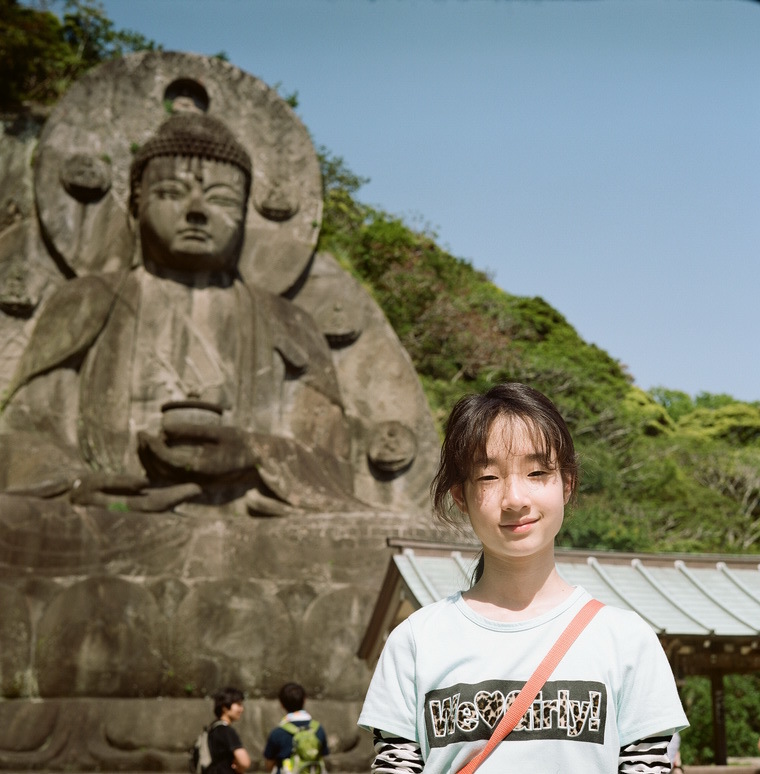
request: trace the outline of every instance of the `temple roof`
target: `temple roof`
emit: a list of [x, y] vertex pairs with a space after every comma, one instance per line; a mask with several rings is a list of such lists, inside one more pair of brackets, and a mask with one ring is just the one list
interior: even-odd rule
[[[557, 549], [556, 558], [559, 571], [568, 583], [582, 586], [603, 603], [637, 612], [655, 630], [670, 660], [676, 675], [748, 672], [760, 669], [760, 556], [688, 554], [643, 554]], [[389, 539], [388, 544], [394, 550], [378, 600], [358, 654], [371, 663], [375, 661], [390, 630], [414, 610], [467, 588], [477, 560], [478, 545], [454, 544]]]

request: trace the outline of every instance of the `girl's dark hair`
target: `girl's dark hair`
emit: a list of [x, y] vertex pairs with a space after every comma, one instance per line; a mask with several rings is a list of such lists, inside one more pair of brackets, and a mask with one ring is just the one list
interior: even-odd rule
[[438, 470], [431, 485], [431, 494], [435, 513], [441, 520], [459, 525], [462, 519], [450, 496], [451, 487], [463, 484], [471, 478], [475, 465], [486, 457], [486, 448], [489, 432], [495, 420], [501, 417], [518, 420], [524, 425], [546, 467], [556, 465], [565, 484], [570, 484], [571, 496], [576, 492], [578, 477], [578, 465], [572, 437], [566, 423], [551, 400], [537, 390], [520, 383], [505, 383], [493, 387], [484, 393], [464, 396], [455, 404], [447, 421]]
[[242, 691], [233, 687], [227, 687], [218, 692], [213, 696], [214, 702], [214, 713], [217, 718], [220, 718], [224, 710], [230, 708], [235, 703], [242, 703], [244, 700], [244, 695]]

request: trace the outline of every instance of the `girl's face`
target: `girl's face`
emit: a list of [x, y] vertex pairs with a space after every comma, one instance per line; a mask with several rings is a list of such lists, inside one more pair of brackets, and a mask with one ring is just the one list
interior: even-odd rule
[[547, 551], [553, 552], [554, 540], [563, 522], [564, 508], [571, 494], [571, 485], [563, 482], [561, 472], [554, 464], [548, 467], [542, 463], [542, 449], [537, 449], [525, 424], [519, 419], [500, 417], [494, 421], [488, 436], [485, 459], [477, 460], [470, 478], [464, 484], [453, 487], [451, 493], [459, 509], [468, 516], [475, 533], [482, 543], [485, 555], [505, 559], [533, 556]]

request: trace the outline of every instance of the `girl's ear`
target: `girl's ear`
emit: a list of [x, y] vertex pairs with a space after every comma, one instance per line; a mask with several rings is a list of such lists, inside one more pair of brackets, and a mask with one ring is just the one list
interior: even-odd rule
[[450, 492], [451, 496], [459, 510], [465, 515], [468, 515], [468, 512], [464, 495], [464, 491], [463, 484], [456, 484], [451, 487]]
[[569, 501], [572, 495], [573, 487], [573, 483], [574, 483], [572, 479], [565, 479], [563, 476], [563, 483], [564, 503], [566, 506]]

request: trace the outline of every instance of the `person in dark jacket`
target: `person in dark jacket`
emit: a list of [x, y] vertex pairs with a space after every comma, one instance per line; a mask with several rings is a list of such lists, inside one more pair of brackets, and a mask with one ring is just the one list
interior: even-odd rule
[[[282, 686], [279, 693], [279, 701], [286, 713], [280, 724], [271, 731], [267, 740], [263, 753], [265, 770], [271, 772], [276, 768], [277, 774], [283, 773], [283, 762], [288, 761], [293, 753], [293, 735], [283, 725], [291, 725], [301, 728], [307, 728], [313, 719], [311, 715], [303, 709], [306, 696], [304, 688], [299, 684], [290, 682]], [[329, 754], [328, 745], [325, 730], [320, 724], [316, 730], [316, 734], [321, 744], [320, 754], [322, 758]]]
[[209, 750], [212, 758], [211, 771], [215, 774], [242, 774], [247, 771], [251, 764], [251, 759], [236, 730], [231, 727], [241, 716], [244, 710], [244, 694], [238, 688], [228, 687], [217, 693], [214, 697], [214, 713], [218, 720], [209, 731], [208, 736]]

